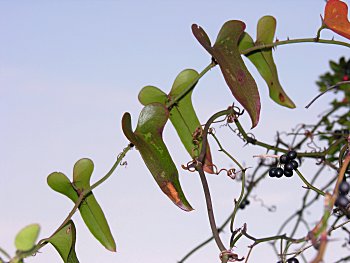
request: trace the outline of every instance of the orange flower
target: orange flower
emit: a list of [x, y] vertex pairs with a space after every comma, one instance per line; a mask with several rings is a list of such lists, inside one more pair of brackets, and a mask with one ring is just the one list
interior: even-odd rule
[[326, 5], [325, 8], [325, 16], [323, 21], [324, 25], [327, 28], [346, 38], [350, 39], [350, 23], [348, 19], [348, 8], [347, 4], [339, 0], [328, 0]]

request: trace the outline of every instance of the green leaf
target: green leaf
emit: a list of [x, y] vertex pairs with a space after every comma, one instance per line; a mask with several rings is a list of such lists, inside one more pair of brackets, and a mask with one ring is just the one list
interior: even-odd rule
[[72, 220], [70, 220], [63, 228], [49, 239], [49, 241], [55, 248], [60, 255], [64, 262], [65, 263], [79, 263], [79, 261], [76, 255], [75, 249], [76, 235], [76, 229], [74, 224]]
[[211, 46], [209, 38], [204, 30], [196, 24], [192, 25], [192, 32], [201, 45], [208, 51], [219, 65], [225, 80], [235, 98], [248, 112], [252, 121], [252, 128], [258, 124], [259, 120], [261, 104], [260, 103], [260, 98], [256, 83], [246, 67], [240, 54], [238, 47], [238, 43], [245, 28], [245, 25], [242, 21], [232, 20], [225, 23], [222, 27], [218, 35], [215, 43], [213, 47]]
[[62, 173], [58, 172], [52, 172], [47, 178], [47, 182], [51, 189], [62, 194], [66, 196], [70, 199], [75, 203], [78, 199], [79, 197], [72, 184], [67, 177], [67, 176]]
[[[276, 65], [275, 65], [272, 53], [272, 48], [268, 48], [256, 53], [256, 54], [260, 53], [263, 57], [262, 59], [256, 56], [256, 64], [255, 64], [261, 75], [265, 80], [269, 88], [269, 92], [270, 98], [280, 105], [291, 108], [295, 108], [295, 104], [287, 95], [283, 89], [279, 81], [278, 76]], [[264, 16], [258, 21], [257, 30], [257, 38], [256, 43], [257, 45], [264, 44], [269, 44], [273, 43], [274, 38], [276, 29], [276, 19], [271, 16]], [[248, 56], [249, 60], [250, 58], [249, 54]], [[250, 54], [254, 56], [255, 54]]]
[[[63, 173], [54, 172], [50, 174], [47, 179], [47, 183], [53, 190], [66, 196], [75, 203], [78, 201], [79, 193], [81, 193], [85, 190], [90, 189], [90, 180], [94, 167], [93, 162], [89, 159], [82, 159], [77, 161], [73, 170], [73, 185]], [[80, 214], [86, 225], [95, 238], [107, 249], [114, 252], [116, 251], [116, 245], [105, 216], [101, 208], [92, 192], [90, 192], [79, 207]]]
[[147, 105], [156, 102], [160, 103], [165, 105], [168, 99], [167, 95], [161, 90], [159, 88], [152, 86], [144, 86], [139, 93], [138, 98], [140, 102], [144, 105]]
[[[193, 159], [199, 155], [201, 148], [201, 142], [196, 142], [200, 145], [196, 144], [193, 139], [193, 135], [197, 129], [202, 129], [199, 121], [192, 104], [192, 89], [176, 104], [170, 109], [170, 119], [180, 138], [183, 144], [190, 155]], [[147, 105], [156, 102], [166, 104], [168, 97], [171, 98], [175, 97], [182, 93], [199, 75], [195, 70], [187, 69], [179, 73], [174, 82], [169, 95], [166, 95], [164, 92], [157, 88], [152, 86], [145, 86], [140, 92], [138, 97], [140, 102], [144, 105]], [[212, 159], [209, 146], [207, 148], [206, 158], [204, 166], [204, 170], [209, 173], [213, 173], [212, 164]]]
[[[193, 135], [198, 129], [201, 131], [203, 130], [198, 118], [193, 107], [192, 100], [192, 89], [171, 109], [170, 114], [170, 119], [176, 130], [184, 146], [191, 156], [193, 158], [197, 157], [201, 150], [201, 141], [198, 142], [199, 145], [197, 146], [193, 139]], [[198, 78], [199, 74], [194, 70], [190, 69], [186, 69], [179, 73], [174, 82], [171, 90], [169, 96], [171, 98], [175, 97], [182, 93], [194, 80]], [[212, 159], [209, 145], [207, 145], [206, 153], [206, 157], [204, 166], [204, 170], [209, 173], [213, 173]]]
[[17, 250], [22, 251], [28, 251], [34, 248], [36, 240], [37, 240], [40, 230], [40, 226], [37, 224], [32, 224], [25, 227], [21, 230], [18, 233], [15, 238], [15, 246]]
[[127, 137], [138, 149], [147, 167], [153, 176], [155, 180], [163, 192], [180, 208], [186, 211], [190, 211], [193, 210], [185, 197], [179, 182], [178, 173], [175, 165], [163, 140], [162, 135], [164, 127], [169, 117], [169, 113], [167, 109], [163, 104], [157, 103], [152, 103], [144, 107], [139, 116], [137, 127], [132, 137], [131, 132], [131, 120], [129, 112], [124, 114], [122, 121], [123, 132]]
[[[116, 245], [105, 216], [100, 206], [97, 201], [92, 192], [90, 192], [85, 198], [83, 202], [79, 208], [81, 215], [86, 225], [95, 238], [100, 241], [103, 246], [107, 249], [114, 252], [116, 251]], [[78, 192], [83, 191], [90, 188], [90, 180], [94, 167], [93, 163], [90, 159], [84, 158], [86, 159], [81, 159], [74, 164], [73, 175], [73, 183], [76, 188]]]

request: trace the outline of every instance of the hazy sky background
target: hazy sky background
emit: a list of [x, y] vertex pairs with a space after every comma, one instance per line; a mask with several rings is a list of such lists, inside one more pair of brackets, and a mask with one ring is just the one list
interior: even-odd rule
[[[1, 199], [0, 234], [0, 246], [14, 254], [13, 240], [18, 230], [30, 223], [39, 223], [42, 228], [40, 238], [49, 236], [67, 215], [73, 205], [68, 199], [51, 190], [46, 183], [46, 176], [54, 171], [60, 171], [71, 177], [73, 165], [79, 158], [89, 157], [95, 162], [94, 181], [103, 176], [113, 164], [118, 154], [128, 143], [121, 131], [121, 117], [126, 110], [132, 114], [134, 127], [141, 108], [137, 98], [138, 91], [145, 85], [154, 85], [168, 92], [177, 74], [185, 68], [192, 68], [201, 71], [210, 61], [210, 57], [191, 34], [191, 23], [197, 23], [206, 30], [213, 42], [222, 24], [229, 19], [244, 20], [249, 33], [255, 37], [256, 23], [262, 15], [274, 15], [277, 20], [277, 35], [278, 39], [315, 37], [325, 3], [321, 0], [171, 1], [10, 1], [0, 0], [0, 7], [0, 171]], [[183, 190], [195, 210], [188, 214], [175, 207], [160, 191], [135, 149], [127, 155], [128, 168], [120, 167], [112, 177], [94, 192], [104, 210], [117, 243], [118, 254], [107, 251], [93, 238], [77, 214], [73, 217], [77, 227], [77, 253], [81, 263], [106, 262], [150, 262], [155, 263], [176, 262], [193, 247], [211, 235], [198, 174], [189, 174], [179, 167], [190, 160], [171, 126], [167, 124], [164, 137], [179, 169]], [[262, 101], [261, 122], [253, 132], [260, 139], [273, 142], [276, 129], [288, 130], [301, 122], [313, 123], [325, 108], [332, 95], [326, 95], [307, 111], [304, 107], [318, 92], [315, 82], [318, 76], [328, 70], [328, 61], [350, 53], [347, 48], [317, 44], [298, 44], [278, 47], [274, 54], [282, 85], [299, 108], [295, 110], [284, 109], [269, 100], [266, 86], [255, 69], [247, 62], [258, 84]], [[303, 195], [302, 183], [296, 176], [290, 179], [266, 180], [255, 193], [269, 205], [277, 205], [277, 212], [269, 213], [256, 202], [252, 201], [248, 209], [238, 214], [236, 226], [240, 228], [246, 221], [250, 233], [257, 237], [273, 236], [278, 225], [301, 205], [298, 196]], [[203, 124], [215, 111], [227, 108], [234, 100], [217, 67], [202, 79], [194, 92], [194, 105]], [[224, 221], [232, 209], [233, 199], [239, 196], [239, 183], [223, 176], [208, 176], [218, 224]], [[226, 148], [247, 167], [257, 165], [251, 155], [264, 153], [264, 149], [246, 146], [226, 129], [216, 129]], [[218, 250], [213, 243], [190, 258], [188, 262], [217, 262]], [[258, 246], [253, 251], [250, 262], [278, 262], [269, 246]], [[61, 262], [60, 257], [49, 244], [35, 257], [25, 262]], [[232, 163], [216, 152], [213, 145], [214, 161], [221, 166], [230, 167]], [[322, 202], [309, 216], [315, 222], [321, 217]], [[236, 250], [241, 256], [246, 255], [248, 242], [240, 242]], [[246, 114], [241, 118], [246, 128], [251, 126]], [[326, 258], [331, 259], [338, 251], [329, 249]], [[229, 241], [228, 228], [222, 238], [227, 246]], [[321, 37], [330, 38], [335, 34], [324, 31]]]

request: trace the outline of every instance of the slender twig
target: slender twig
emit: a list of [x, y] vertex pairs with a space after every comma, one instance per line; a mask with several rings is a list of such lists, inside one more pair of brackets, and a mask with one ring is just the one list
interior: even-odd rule
[[339, 82], [332, 86], [328, 88], [324, 91], [317, 95], [310, 103], [305, 106], [305, 108], [309, 108], [317, 99], [329, 91], [334, 90], [332, 89], [340, 88], [338, 87], [342, 85], [346, 85], [350, 84], [350, 81], [343, 81]]
[[[239, 131], [243, 137], [247, 142], [251, 144], [260, 146], [268, 150], [273, 150], [277, 152], [287, 153], [290, 149], [285, 149], [268, 144], [260, 141], [255, 138], [250, 137], [245, 131], [238, 119], [235, 119], [234, 121]], [[320, 152], [298, 152], [298, 157], [323, 158], [331, 149], [327, 149], [327, 150]]]
[[312, 234], [316, 236], [317, 237], [320, 233], [321, 235], [321, 246], [318, 253], [313, 261], [313, 263], [317, 263], [321, 261], [325, 252], [327, 243], [327, 232], [326, 230], [328, 221], [331, 215], [331, 212], [334, 206], [339, 190], [339, 186], [340, 184], [343, 180], [345, 173], [350, 162], [350, 153], [348, 153], [345, 157], [340, 170], [338, 176], [335, 187], [334, 187], [332, 195], [326, 196], [326, 207], [325, 212], [320, 221], [315, 227], [312, 231]]
[[231, 233], [233, 233], [234, 229], [234, 222], [235, 216], [240, 205], [242, 201], [244, 196], [245, 182], [245, 170], [241, 164], [229, 153], [224, 149], [215, 134], [211, 134], [217, 143], [219, 147], [219, 151], [223, 152], [226, 156], [227, 156], [239, 167], [242, 172], [242, 176], [241, 189], [240, 195], [238, 199], [235, 204], [234, 210], [232, 214], [230, 228]]
[[9, 259], [12, 257], [5, 251], [5, 250], [0, 247], [0, 253], [1, 253], [6, 257]]
[[300, 178], [307, 186], [307, 188], [313, 190], [319, 194], [323, 196], [325, 196], [325, 193], [319, 189], [315, 187], [306, 180], [304, 176], [303, 176], [299, 170], [296, 170], [296, 172]]

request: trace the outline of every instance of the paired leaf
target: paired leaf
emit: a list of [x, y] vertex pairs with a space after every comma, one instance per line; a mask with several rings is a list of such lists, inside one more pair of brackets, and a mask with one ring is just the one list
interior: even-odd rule
[[328, 0], [326, 5], [325, 7], [323, 24], [329, 29], [344, 37], [348, 39], [350, 39], [350, 23], [348, 19], [348, 7], [346, 3], [338, 0]]
[[28, 251], [34, 248], [37, 239], [40, 231], [40, 226], [37, 224], [32, 224], [25, 227], [16, 235], [15, 240], [15, 246], [17, 250], [22, 251]]
[[181, 188], [178, 176], [178, 172], [174, 163], [163, 140], [162, 135], [164, 127], [169, 117], [168, 109], [162, 104], [158, 103], [151, 103], [144, 107], [140, 114], [135, 132], [132, 131], [131, 121], [131, 117], [129, 113], [124, 113], [122, 120], [122, 127], [125, 135], [138, 149], [146, 165], [161, 189], [178, 207], [186, 211], [194, 210], [188, 202]]
[[[194, 140], [193, 135], [195, 132], [199, 133], [202, 129], [198, 118], [193, 107], [192, 100], [192, 89], [176, 104], [170, 109], [170, 119], [188, 153], [189, 153], [193, 159], [199, 155], [201, 148], [201, 141]], [[168, 100], [178, 96], [194, 81], [198, 78], [199, 74], [194, 70], [190, 69], [186, 69], [179, 73], [174, 82], [169, 95], [166, 95], [164, 92], [157, 88], [152, 86], [145, 86], [140, 92], [138, 97], [140, 102], [144, 105], [147, 105], [156, 102], [165, 105]], [[209, 145], [207, 148], [206, 158], [204, 166], [204, 170], [209, 173], [213, 173], [212, 164], [212, 160]]]
[[[66, 196], [75, 203], [76, 203], [79, 197], [79, 194], [86, 190], [90, 189], [90, 180], [94, 167], [93, 162], [89, 159], [81, 159], [74, 164], [73, 175], [73, 183], [71, 183], [67, 177], [62, 173], [55, 172], [50, 174], [47, 179], [47, 183], [53, 190]], [[108, 223], [102, 210], [95, 197], [92, 192], [90, 192], [79, 207], [80, 213], [87, 227], [97, 240], [107, 249], [114, 252], [116, 251], [116, 245], [110, 230]]]
[[232, 20], [225, 23], [222, 27], [218, 35], [214, 46], [212, 46], [209, 38], [204, 30], [196, 24], [192, 25], [192, 32], [201, 45], [208, 51], [219, 65], [226, 82], [234, 96], [238, 101], [248, 112], [252, 121], [252, 128], [258, 124], [259, 120], [261, 106], [259, 93], [255, 81], [247, 69], [240, 54], [238, 46], [239, 41], [245, 29], [245, 25], [242, 21]]
[[74, 224], [72, 220], [70, 220], [63, 228], [49, 239], [49, 241], [55, 248], [60, 255], [63, 260], [64, 263], [79, 263], [79, 261], [76, 255], [75, 249], [76, 235], [76, 229]]
[[[291, 108], [295, 108], [295, 105], [291, 99], [287, 95], [284, 91], [279, 81], [278, 76], [277, 69], [273, 59], [272, 48], [267, 49], [254, 51], [246, 55], [246, 56], [255, 66], [267, 84], [269, 88], [269, 92], [270, 98], [280, 105]], [[245, 32], [242, 37], [239, 43], [240, 52], [250, 48], [254, 47], [255, 45], [268, 44], [272, 43], [274, 38], [276, 27], [276, 21], [274, 17], [270, 16], [264, 16], [259, 20], [257, 28], [257, 39], [255, 43], [249, 34]]]

